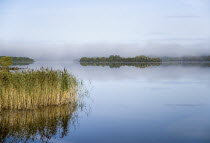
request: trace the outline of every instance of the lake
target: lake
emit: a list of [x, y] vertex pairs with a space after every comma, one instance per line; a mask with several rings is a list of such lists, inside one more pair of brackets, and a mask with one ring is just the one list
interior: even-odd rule
[[[33, 126], [33, 130], [24, 128], [26, 132], [34, 131], [35, 132], [43, 128], [50, 129], [51, 136], [45, 140], [46, 142], [57, 143], [57, 142], [64, 143], [141, 143], [205, 143], [210, 142], [210, 68], [210, 64], [169, 64], [142, 66], [112, 66], [82, 65], [76, 62], [36, 62], [30, 65], [21, 65], [20, 67], [27, 67], [30, 69], [36, 69], [42, 67], [51, 67], [54, 69], [62, 69], [66, 68], [69, 72], [75, 75], [84, 82], [85, 88], [89, 91], [88, 96], [84, 97], [85, 107], [76, 111], [69, 111], [65, 108], [55, 109], [44, 109], [35, 113], [15, 113], [16, 116], [25, 117], [26, 122], [29, 122], [27, 128]], [[5, 142], [10, 142], [16, 134], [15, 129], [11, 133], [9, 128], [5, 124], [4, 128], [0, 127], [0, 132], [7, 130], [7, 136], [0, 135], [0, 137], [5, 139]], [[4, 113], [6, 122], [12, 118], [14, 113]], [[42, 142], [40, 134], [34, 137], [34, 142]], [[34, 120], [30, 122], [26, 119], [35, 114]], [[16, 136], [16, 141], [21, 142], [20, 137]], [[49, 113], [56, 112], [52, 115], [44, 114], [45, 112]], [[66, 112], [62, 114], [61, 110]]]

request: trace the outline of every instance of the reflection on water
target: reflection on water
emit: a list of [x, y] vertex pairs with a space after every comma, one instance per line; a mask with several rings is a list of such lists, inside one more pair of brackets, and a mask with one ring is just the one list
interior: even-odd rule
[[100, 66], [104, 67], [105, 66], [109, 66], [111, 68], [120, 68], [122, 66], [133, 66], [139, 68], [145, 68], [151, 66], [158, 66], [162, 64], [160, 63], [81, 63], [83, 62], [79, 63], [83, 66]]
[[13, 62], [13, 64], [11, 65], [15, 66], [26, 65], [30, 65], [34, 63], [32, 62]]
[[36, 140], [40, 140], [43, 142], [48, 142], [51, 138], [55, 136], [59, 136], [61, 139], [69, 133], [70, 126], [75, 126], [75, 124], [78, 118], [77, 113], [77, 106], [76, 104], [74, 105], [67, 105], [51, 107], [44, 107], [41, 109], [25, 111], [4, 111], [0, 112], [0, 142], [30, 142]]
[[178, 65], [191, 67], [193, 66], [206, 67], [210, 67], [210, 63], [208, 62], [174, 62], [166, 63], [168, 62], [162, 63], [96, 63], [84, 62], [80, 62], [80, 65], [85, 66], [100, 66], [104, 67], [107, 66], [111, 68], [119, 68], [123, 66], [131, 66], [139, 68], [146, 68], [152, 66], [161, 66], [159, 65], [166, 66], [173, 66]]
[[171, 62], [169, 63], [165, 62], [167, 63], [162, 63], [163, 66], [176, 66], [191, 67], [210, 67], [210, 63], [208, 62]]

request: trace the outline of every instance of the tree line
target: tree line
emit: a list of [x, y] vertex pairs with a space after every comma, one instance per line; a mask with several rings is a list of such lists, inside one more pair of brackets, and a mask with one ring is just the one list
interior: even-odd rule
[[112, 55], [108, 57], [82, 57], [80, 60], [80, 62], [94, 62], [92, 63], [97, 62], [162, 62], [161, 58], [151, 57], [145, 56], [141, 55], [143, 56], [129, 57], [121, 57], [118, 55]]
[[[26, 57], [11, 57], [13, 62], [34, 62], [34, 60], [30, 58]], [[6, 56], [0, 56], [0, 59], [4, 57]]]
[[[26, 57], [12, 57], [0, 56], [0, 69], [6, 69], [8, 70], [11, 65], [25, 65], [30, 64], [34, 62], [34, 60]], [[12, 68], [15, 69], [20, 69], [18, 68]]]

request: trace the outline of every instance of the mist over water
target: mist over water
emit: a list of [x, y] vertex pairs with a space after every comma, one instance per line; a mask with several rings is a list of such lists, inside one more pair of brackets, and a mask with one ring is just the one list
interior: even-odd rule
[[3, 56], [24, 56], [33, 58], [38, 61], [51, 61], [49, 60], [58, 61], [69, 61], [77, 59], [78, 61], [82, 57], [96, 57], [105, 56], [107, 57], [111, 55], [119, 55], [125, 57], [133, 57], [138, 55], [157, 56], [159, 57], [166, 56], [176, 57], [181, 56], [195, 56], [210, 55], [210, 49], [209, 51], [210, 43], [185, 44], [161, 43], [139, 44], [126, 43], [124, 44], [111, 44], [106, 43], [90, 44], [65, 44], [59, 43], [55, 44], [45, 43], [40, 44], [34, 43], [9, 43], [5, 42], [0, 44], [0, 54]]

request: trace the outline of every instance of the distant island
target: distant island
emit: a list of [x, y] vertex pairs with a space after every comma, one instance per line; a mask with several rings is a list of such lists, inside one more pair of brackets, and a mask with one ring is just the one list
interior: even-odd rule
[[112, 63], [110, 62], [115, 63], [113, 62], [117, 63], [122, 62], [127, 63], [125, 62], [129, 63], [128, 62], [132, 63], [137, 62], [162, 62], [161, 58], [152, 57], [144, 56], [128, 57], [122, 57], [118, 55], [112, 55], [108, 57], [82, 57], [80, 60], [80, 62], [93, 63]]
[[80, 63], [154, 63], [171, 62], [210, 62], [210, 56], [191, 56], [173, 57], [150, 57], [142, 55], [141, 56], [131, 57], [122, 57], [118, 55], [112, 55], [108, 57], [83, 57], [80, 59]]
[[[11, 57], [12, 59], [12, 65], [28, 65], [33, 63], [35, 61], [33, 59], [26, 57]], [[1, 59], [6, 56], [0, 56], [0, 60]]]
[[[4, 69], [11, 70], [18, 70], [23, 68], [15, 67], [13, 66], [28, 65], [29, 65], [33, 63], [34, 61], [34, 60], [27, 57], [14, 57], [0, 56], [0, 70], [3, 70], [1, 69], [6, 70]], [[14, 67], [9, 67], [12, 66]]]
[[[26, 57], [11, 57], [13, 62], [34, 62], [34, 60], [30, 58]], [[6, 56], [0, 56], [0, 59], [4, 57]]]

